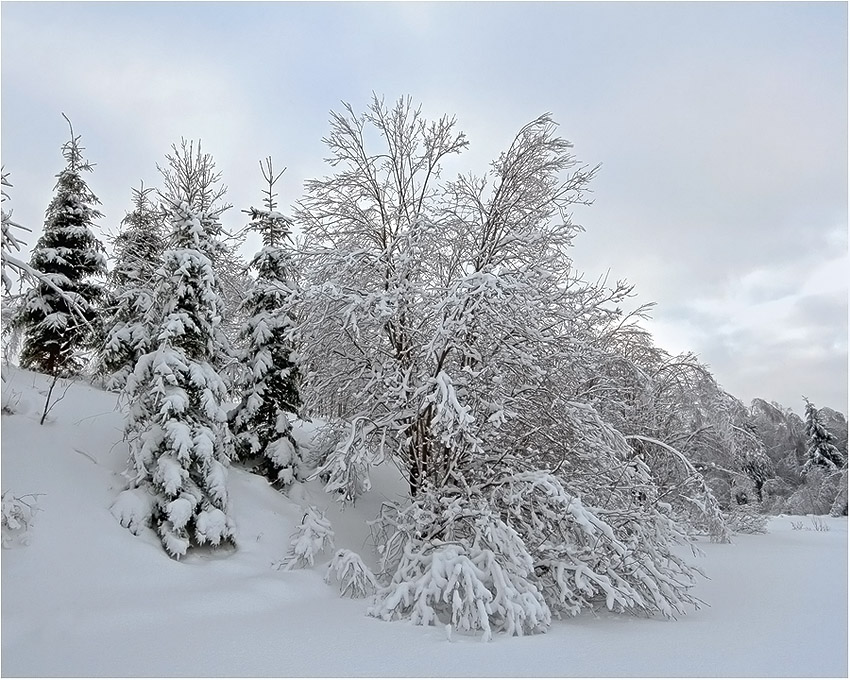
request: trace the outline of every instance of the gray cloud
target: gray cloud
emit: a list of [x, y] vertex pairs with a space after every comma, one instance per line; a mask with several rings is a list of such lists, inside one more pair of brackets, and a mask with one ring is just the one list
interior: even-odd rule
[[607, 270], [636, 283], [640, 301], [658, 302], [652, 327], [663, 347], [698, 350], [732, 392], [792, 402], [798, 392], [846, 410], [846, 317], [837, 313], [847, 290], [847, 7], [834, 3], [2, 3], [2, 158], [13, 178], [12, 202], [17, 219], [38, 229], [62, 160], [58, 151], [67, 134], [60, 110], [70, 114], [97, 168], [90, 183], [104, 202], [104, 227], [115, 227], [128, 207], [130, 186], [157, 183], [155, 165], [179, 137], [202, 138], [222, 170], [236, 209], [224, 217], [228, 228], [241, 226], [241, 209], [259, 200], [258, 160], [270, 154], [289, 168], [281, 186], [282, 206], [297, 200], [304, 179], [323, 173], [328, 111], [346, 99], [362, 111], [373, 89], [390, 99], [410, 93], [429, 115], [456, 114], [472, 145], [468, 153], [447, 163], [444, 177], [463, 170], [482, 173], [525, 122], [551, 110], [583, 162], [604, 164], [594, 187], [596, 204], [574, 215], [588, 230], [576, 242], [575, 263], [593, 278]]

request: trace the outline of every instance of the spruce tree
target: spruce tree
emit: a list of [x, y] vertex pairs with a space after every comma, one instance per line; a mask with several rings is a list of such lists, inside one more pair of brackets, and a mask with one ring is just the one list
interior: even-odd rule
[[[219, 355], [226, 342], [221, 337], [221, 296], [213, 261], [222, 246], [218, 240], [220, 208], [203, 199], [219, 180], [211, 157], [185, 144], [169, 158], [169, 167], [164, 171], [166, 190], [161, 194], [171, 233], [157, 276], [153, 305], [146, 318], [155, 326], [155, 342], [150, 351], [141, 356], [127, 382], [130, 408], [127, 431], [131, 451], [130, 462], [134, 485], [148, 487], [153, 497], [150, 519], [169, 555], [178, 559], [193, 545], [232, 541], [234, 527], [228, 511], [227, 467], [233, 448], [222, 403], [227, 389], [216, 368], [227, 359]], [[181, 183], [168, 182], [176, 177], [182, 177]]]
[[841, 453], [834, 444], [835, 438], [822, 424], [816, 407], [808, 399], [804, 397], [806, 404], [806, 413], [805, 430], [807, 438], [807, 447], [806, 460], [803, 467], [804, 474], [817, 467], [821, 467], [831, 470], [842, 467], [845, 461]]
[[298, 460], [298, 450], [287, 413], [296, 412], [300, 405], [298, 386], [298, 372], [289, 335], [293, 326], [291, 311], [296, 287], [293, 278], [291, 256], [284, 242], [290, 237], [292, 221], [276, 210], [274, 184], [284, 172], [274, 175], [271, 157], [261, 169], [268, 186], [265, 192], [265, 209], [250, 208], [251, 221], [249, 227], [262, 235], [263, 247], [252, 260], [251, 266], [257, 273], [243, 306], [247, 317], [239, 336], [244, 346], [240, 361], [246, 369], [240, 382], [241, 402], [231, 415], [233, 431], [236, 437], [236, 453], [240, 458], [259, 457], [258, 469], [277, 485], [288, 486], [295, 478]]
[[148, 352], [152, 344], [152, 325], [147, 317], [153, 303], [154, 276], [160, 264], [163, 248], [163, 234], [162, 213], [150, 198], [154, 188], [145, 188], [142, 182], [140, 188], [132, 190], [133, 209], [121, 222], [122, 229], [113, 241], [116, 262], [109, 279], [110, 306], [108, 328], [101, 358], [101, 370], [107, 377], [107, 386], [111, 389], [122, 389], [140, 356]]
[[70, 139], [61, 149], [67, 165], [57, 176], [55, 195], [47, 209], [43, 235], [38, 240], [31, 256], [30, 267], [44, 274], [27, 293], [15, 323], [24, 329], [23, 346], [20, 357], [20, 366], [52, 375], [72, 375], [79, 372], [84, 364], [81, 351], [94, 348], [99, 333], [97, 303], [102, 299], [104, 287], [91, 278], [105, 275], [107, 271], [103, 245], [93, 234], [94, 221], [103, 215], [95, 208], [100, 202], [85, 183], [82, 173], [92, 171], [94, 165], [84, 160], [79, 136], [75, 136], [72, 127]]

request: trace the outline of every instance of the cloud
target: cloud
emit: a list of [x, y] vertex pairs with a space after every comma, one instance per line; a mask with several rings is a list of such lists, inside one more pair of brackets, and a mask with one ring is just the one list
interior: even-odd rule
[[713, 295], [696, 297], [671, 310], [657, 309], [658, 319], [648, 324], [663, 347], [665, 338], [693, 349], [711, 365], [719, 382], [728, 390], [746, 401], [758, 396], [776, 399], [795, 409], [800, 407], [800, 389], [817, 402], [847, 413], [847, 320], [849, 259], [846, 250], [839, 249], [825, 256], [802, 255], [798, 262], [755, 269], [729, 282]]
[[279, 167], [290, 166], [280, 185], [281, 205], [287, 207], [301, 194], [302, 179], [324, 174], [329, 111], [345, 99], [362, 112], [373, 89], [391, 101], [405, 93], [422, 102], [427, 117], [457, 113], [458, 127], [468, 134], [470, 150], [445, 164], [444, 179], [469, 170], [481, 175], [524, 123], [550, 110], [582, 162], [604, 165], [593, 184], [595, 206], [575, 209], [575, 219], [588, 229], [576, 241], [574, 263], [592, 279], [606, 271], [637, 284], [638, 300], [659, 303], [650, 326], [665, 349], [700, 351], [729, 390], [790, 401], [787, 386], [826, 380], [846, 362], [846, 313], [839, 315], [846, 295], [847, 165], [847, 8], [836, 3], [2, 3], [3, 156], [16, 187], [10, 192], [17, 217], [37, 230], [62, 161], [58, 150], [67, 133], [59, 111], [68, 112], [97, 166], [90, 185], [104, 201], [105, 225], [114, 228], [128, 207], [130, 186], [158, 181], [155, 165], [181, 136], [202, 139], [223, 172], [236, 208], [224, 217], [226, 227], [242, 226], [239, 210], [259, 200], [261, 184], [257, 161], [271, 153]]

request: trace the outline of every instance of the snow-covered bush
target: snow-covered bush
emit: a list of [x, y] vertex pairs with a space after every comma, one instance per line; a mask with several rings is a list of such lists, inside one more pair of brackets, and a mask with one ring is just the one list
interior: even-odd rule
[[735, 507], [723, 514], [726, 524], [731, 532], [737, 534], [762, 534], [767, 533], [767, 525], [769, 517], [761, 512], [759, 507], [747, 504]]
[[390, 578], [390, 584], [381, 590], [370, 614], [385, 619], [405, 617], [423, 625], [442, 623], [467, 632], [481, 631], [485, 638], [498, 631], [519, 635], [546, 630], [552, 616], [573, 615], [600, 602], [618, 612], [660, 613], [671, 618], [700, 603], [688, 592], [699, 572], [686, 564], [672, 549], [673, 544], [689, 540], [678, 524], [650, 503], [635, 502], [637, 509], [593, 510], [566, 489], [561, 478], [541, 471], [515, 473], [506, 470], [483, 483], [427, 491], [405, 508], [385, 503], [376, 531], [383, 575]]
[[374, 574], [363, 562], [358, 554], [346, 549], [340, 549], [335, 554], [328, 566], [324, 580], [329, 584], [336, 579], [342, 597], [361, 598], [375, 592], [378, 587], [378, 582]]
[[117, 521], [134, 535], [139, 535], [145, 527], [149, 524], [153, 508], [153, 499], [144, 489], [136, 488], [130, 488], [121, 492], [111, 506], [110, 511]]
[[846, 485], [842, 486], [842, 471], [829, 468], [825, 466], [813, 466], [807, 471], [802, 484], [787, 498], [782, 509], [785, 514], [802, 515], [825, 515], [830, 513], [842, 493], [846, 493]]
[[290, 545], [286, 557], [275, 566], [279, 569], [289, 570], [305, 568], [313, 566], [317, 555], [321, 554], [324, 550], [333, 548], [333, 541], [334, 533], [330, 523], [325, 516], [319, 509], [311, 505], [306, 511], [301, 521], [290, 539]]
[[35, 515], [40, 509], [37, 502], [39, 494], [25, 494], [21, 496], [15, 496], [9, 491], [3, 491], [0, 503], [0, 515], [2, 515], [2, 548], [8, 548], [27, 545], [30, 541], [30, 535]]
[[835, 517], [846, 516], [848, 513], [848, 471], [846, 463], [838, 474], [837, 485], [838, 489], [829, 514]]
[[375, 461], [375, 455], [368, 441], [368, 436], [373, 428], [356, 417], [352, 423], [336, 421], [325, 426], [319, 436], [318, 449], [320, 453], [318, 468], [312, 476], [319, 477], [325, 484], [325, 492], [336, 495], [342, 504], [355, 502], [357, 498], [370, 490], [371, 484], [369, 469]]
[[382, 553], [382, 567], [391, 577], [389, 585], [381, 590], [369, 613], [382, 619], [407, 618], [419, 625], [451, 625], [452, 629], [465, 633], [481, 633], [486, 640], [499, 630], [518, 635], [543, 631], [551, 621], [551, 613], [536, 582], [533, 561], [517, 533], [492, 514], [483, 498], [472, 500], [427, 492], [405, 509], [385, 505], [382, 520], [389, 523], [386, 543], [378, 548]]

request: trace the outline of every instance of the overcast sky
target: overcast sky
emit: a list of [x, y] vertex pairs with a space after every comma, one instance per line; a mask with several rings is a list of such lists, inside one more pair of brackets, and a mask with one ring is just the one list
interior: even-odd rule
[[242, 226], [242, 209], [261, 201], [258, 160], [268, 155], [289, 168], [280, 183], [284, 211], [299, 197], [304, 179], [327, 173], [322, 137], [328, 132], [328, 112], [346, 101], [362, 112], [373, 90], [390, 102], [409, 93], [428, 116], [454, 113], [471, 146], [446, 172], [483, 172], [526, 121], [550, 111], [584, 163], [603, 164], [594, 185], [595, 204], [574, 214], [587, 231], [575, 242], [575, 265], [593, 279], [605, 272], [637, 284], [637, 302], [657, 302], [650, 328], [664, 349], [696, 352], [726, 389], [746, 402], [759, 395], [803, 413], [802, 395], [847, 413], [848, 174], [847, 3], [831, 3], [527, 3], [138, 3], [2, 2], [2, 159], [14, 185], [11, 195], [16, 220], [39, 230], [62, 160], [59, 149], [69, 134], [60, 112], [68, 113], [96, 168], [88, 183], [103, 202], [102, 228], [113, 231], [128, 209], [131, 186], [158, 184], [156, 165], [179, 137], [200, 138], [222, 170], [234, 208], [223, 217], [226, 228]]

